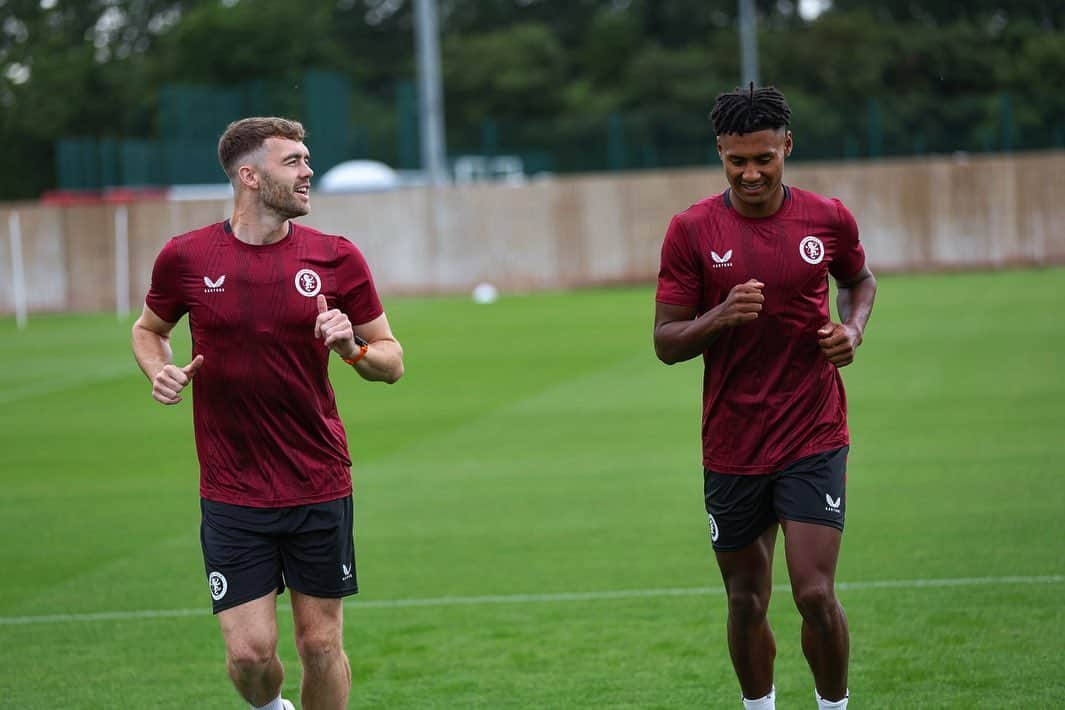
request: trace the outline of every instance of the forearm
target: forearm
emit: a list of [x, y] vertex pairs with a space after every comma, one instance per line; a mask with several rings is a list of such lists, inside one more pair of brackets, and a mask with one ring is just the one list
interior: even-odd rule
[[673, 321], [656, 325], [654, 332], [655, 353], [661, 361], [669, 365], [689, 360], [702, 354], [719, 335], [725, 326], [719, 317], [720, 307], [716, 307], [691, 320]]
[[875, 277], [871, 274], [858, 282], [839, 287], [837, 301], [840, 323], [856, 328], [859, 334], [863, 334], [873, 309], [877, 288]]
[[399, 380], [404, 373], [403, 358], [403, 351], [399, 342], [393, 339], [382, 339], [368, 343], [366, 354], [357, 360], [353, 367], [362, 378], [372, 381], [380, 381], [392, 384]]
[[134, 325], [131, 336], [133, 353], [140, 368], [150, 381], [162, 370], [164, 366], [172, 362], [173, 356], [169, 336], [163, 336], [144, 327], [138, 323]]

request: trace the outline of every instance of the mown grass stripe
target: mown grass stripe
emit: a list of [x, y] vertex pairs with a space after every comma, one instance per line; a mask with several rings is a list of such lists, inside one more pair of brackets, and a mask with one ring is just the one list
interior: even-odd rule
[[[601, 601], [637, 598], [716, 595], [722, 593], [721, 587], [692, 587], [529, 594], [491, 595], [386, 600], [350, 601], [345, 606], [354, 609], [381, 609], [454, 606], [473, 606], [499, 604]], [[878, 580], [836, 583], [837, 589], [847, 591], [987, 586], [994, 585], [1036, 585], [1065, 583], [1065, 575], [1032, 575], [1026, 576], [976, 577], [934, 579]], [[209, 612], [204, 608], [190, 609], [115, 611], [89, 613], [0, 617], [0, 626], [51, 623], [64, 623], [206, 616]], [[790, 590], [787, 584], [776, 584], [773, 589], [778, 592]], [[287, 611], [287, 606], [279, 604], [279, 611]]]

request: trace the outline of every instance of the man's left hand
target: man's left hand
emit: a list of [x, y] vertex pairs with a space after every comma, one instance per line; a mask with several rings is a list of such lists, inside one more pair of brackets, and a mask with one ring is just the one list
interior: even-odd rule
[[338, 309], [329, 309], [325, 295], [319, 294], [317, 298], [318, 315], [315, 324], [314, 332], [316, 338], [324, 338], [324, 345], [336, 352], [344, 358], [352, 358], [359, 349], [354, 340], [354, 332], [348, 316]]
[[817, 331], [820, 348], [830, 362], [838, 368], [843, 367], [853, 362], [855, 350], [861, 342], [862, 338], [861, 334], [855, 326], [830, 322]]

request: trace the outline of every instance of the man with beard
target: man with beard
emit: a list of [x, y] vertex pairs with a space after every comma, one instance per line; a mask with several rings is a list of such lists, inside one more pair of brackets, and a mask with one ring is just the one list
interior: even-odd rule
[[[653, 338], [657, 356], [668, 365], [702, 355], [704, 362], [702, 435], [705, 502], [711, 539], [728, 598], [727, 638], [746, 710], [772, 710], [775, 706], [773, 668], [776, 644], [766, 616], [772, 589], [773, 560], [778, 529], [782, 530], [792, 596], [802, 618], [801, 644], [814, 678], [816, 703], [821, 710], [847, 708], [849, 640], [846, 616], [835, 595], [834, 581], [846, 508], [846, 463], [849, 444], [844, 387], [838, 369], [852, 363], [874, 304], [877, 281], [868, 267], [854, 217], [840, 201], [783, 184], [783, 164], [793, 149], [789, 107], [779, 90], [751, 86], [717, 96], [711, 115], [729, 189], [701, 201], [674, 217], [663, 242]], [[837, 280], [839, 323], [830, 319], [828, 277]]]
[[[311, 170], [302, 125], [282, 118], [249, 118], [231, 123], [219, 141], [219, 159], [236, 192], [232, 218], [170, 239], [157, 257], [143, 311], [133, 328], [132, 345], [137, 362], [152, 384], [152, 396], [166, 406], [179, 403], [183, 389], [195, 379], [194, 428], [200, 466], [201, 542], [210, 592], [224, 638], [229, 675], [238, 692], [254, 709], [285, 710], [294, 706], [280, 696], [284, 671], [277, 653], [276, 597], [290, 587], [296, 645], [302, 665], [302, 707], [309, 710], [346, 708], [351, 686], [350, 667], [342, 645], [343, 597], [357, 593], [353, 531], [351, 459], [328, 374], [329, 352], [334, 351], [364, 379], [394, 383], [403, 375], [403, 351], [392, 332], [363, 255], [349, 240], [295, 224], [292, 219], [308, 213]], [[174, 364], [169, 339], [177, 320], [188, 313], [194, 358], [185, 366]]]

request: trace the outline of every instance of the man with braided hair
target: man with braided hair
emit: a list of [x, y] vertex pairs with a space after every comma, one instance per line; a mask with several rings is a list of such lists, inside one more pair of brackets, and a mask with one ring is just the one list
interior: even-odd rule
[[[813, 674], [818, 708], [847, 708], [849, 638], [846, 617], [834, 593], [834, 580], [846, 510], [845, 473], [849, 444], [844, 387], [838, 369], [852, 362], [873, 307], [877, 283], [867, 265], [854, 218], [840, 201], [782, 184], [783, 166], [793, 147], [788, 104], [779, 90], [752, 86], [717, 96], [711, 115], [729, 188], [696, 204], [674, 217], [664, 239], [656, 298], [654, 341], [657, 356], [668, 365], [703, 355], [704, 366], [702, 430], [705, 504], [709, 519], [711, 539], [728, 598], [727, 634], [730, 654], [747, 710], [775, 708], [773, 669], [775, 641], [767, 619], [773, 558], [778, 527], [782, 529], [792, 594], [802, 618], [801, 646]], [[828, 276], [837, 279], [839, 322], [831, 321]]]

